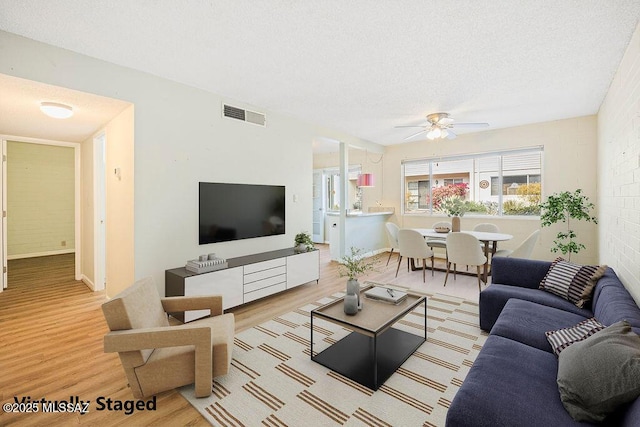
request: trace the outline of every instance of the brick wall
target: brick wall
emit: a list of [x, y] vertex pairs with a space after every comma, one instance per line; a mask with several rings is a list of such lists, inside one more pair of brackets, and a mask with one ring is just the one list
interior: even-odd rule
[[636, 302], [640, 303], [640, 26], [634, 34], [598, 114], [598, 205], [600, 225], [599, 230], [599, 262], [612, 267], [635, 298]]

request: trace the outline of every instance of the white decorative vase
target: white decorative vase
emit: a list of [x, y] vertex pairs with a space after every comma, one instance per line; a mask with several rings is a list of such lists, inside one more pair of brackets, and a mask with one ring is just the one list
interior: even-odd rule
[[346, 294], [344, 300], [344, 310], [345, 314], [351, 315], [355, 315], [361, 307], [360, 294], [360, 286], [357, 280], [353, 279], [347, 280], [347, 285]]

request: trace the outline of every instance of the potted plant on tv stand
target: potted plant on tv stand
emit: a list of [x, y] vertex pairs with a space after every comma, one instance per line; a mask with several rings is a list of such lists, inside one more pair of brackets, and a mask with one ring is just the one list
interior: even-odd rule
[[349, 315], [355, 315], [362, 307], [362, 303], [360, 297], [360, 286], [357, 277], [369, 271], [373, 271], [377, 262], [377, 258], [370, 259], [363, 256], [363, 250], [352, 246], [350, 249], [351, 254], [341, 258], [339, 272], [340, 277], [348, 277], [346, 293], [344, 300], [344, 312]]
[[309, 233], [305, 232], [299, 232], [295, 237], [295, 251], [300, 253], [304, 252], [308, 252], [314, 249], [314, 244]]

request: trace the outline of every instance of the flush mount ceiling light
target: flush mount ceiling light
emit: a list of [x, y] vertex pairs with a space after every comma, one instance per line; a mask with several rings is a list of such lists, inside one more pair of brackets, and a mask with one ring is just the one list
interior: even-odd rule
[[63, 104], [51, 102], [43, 102], [40, 104], [40, 108], [43, 113], [50, 117], [60, 119], [65, 119], [71, 117], [73, 114], [73, 110], [70, 106]]

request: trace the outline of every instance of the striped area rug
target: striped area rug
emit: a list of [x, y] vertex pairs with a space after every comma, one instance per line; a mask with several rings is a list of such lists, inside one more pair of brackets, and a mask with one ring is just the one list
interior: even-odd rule
[[[209, 398], [195, 398], [192, 385], [178, 390], [213, 426], [318, 426], [341, 425], [396, 426], [443, 426], [448, 407], [487, 337], [478, 327], [478, 304], [460, 298], [438, 294], [428, 295], [427, 314], [427, 341], [375, 392], [310, 360], [310, 311], [343, 295], [336, 294], [237, 334], [233, 351], [233, 358], [229, 375], [215, 379], [212, 389], [213, 393]], [[330, 345], [350, 332], [332, 323], [314, 320], [314, 351], [319, 351], [318, 344]], [[393, 326], [417, 334], [423, 334], [425, 309], [421, 305]]]

